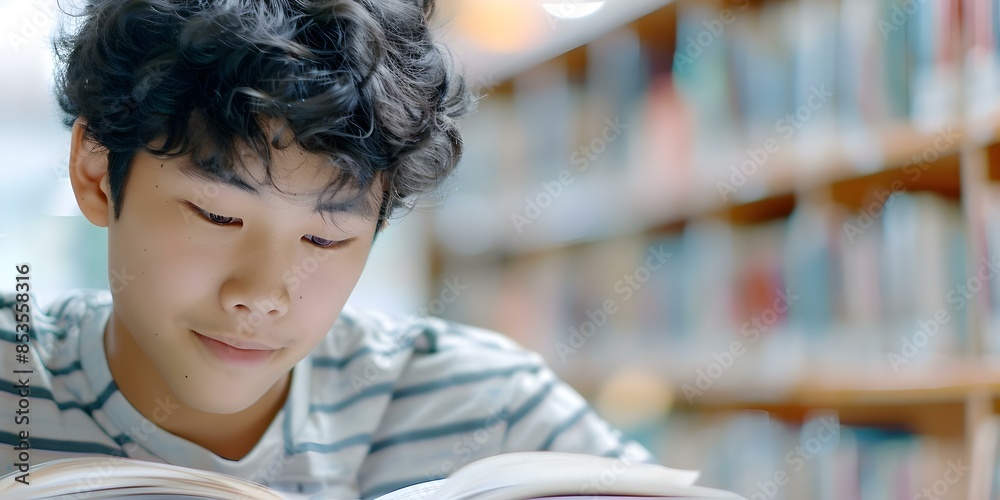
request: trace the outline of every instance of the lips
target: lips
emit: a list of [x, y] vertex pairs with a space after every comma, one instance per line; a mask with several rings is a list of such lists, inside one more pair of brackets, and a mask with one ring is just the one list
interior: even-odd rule
[[263, 343], [244, 340], [226, 336], [218, 336], [218, 337], [203, 335], [198, 332], [194, 332], [197, 334], [227, 345], [236, 349], [245, 350], [251, 350], [272, 351], [280, 349], [280, 347], [273, 347]]
[[[225, 342], [206, 336], [192, 330], [193, 334], [197, 337], [202, 346], [216, 359], [228, 365], [246, 368], [256, 367], [264, 363], [282, 348], [275, 348], [259, 343], [248, 341], [236, 341], [230, 338]], [[232, 344], [239, 344], [239, 348]]]

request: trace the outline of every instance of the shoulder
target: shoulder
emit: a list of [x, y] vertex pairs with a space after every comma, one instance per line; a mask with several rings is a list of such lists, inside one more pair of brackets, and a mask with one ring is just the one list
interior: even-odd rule
[[16, 314], [30, 313], [31, 321], [39, 320], [37, 327], [42, 330], [50, 330], [54, 328], [64, 328], [94, 317], [98, 310], [112, 305], [112, 295], [107, 289], [72, 289], [59, 296], [46, 307], [42, 307], [31, 294], [15, 291], [0, 291], [0, 329], [12, 331], [21, 320]]
[[[104, 290], [78, 289], [64, 294], [44, 307], [22, 292], [0, 292], [0, 408], [19, 408], [16, 418], [0, 419], [0, 446], [0, 458], [6, 462], [0, 466], [0, 475], [14, 469], [14, 446], [28, 446], [33, 463], [80, 454], [120, 454], [123, 435], [111, 437], [98, 421], [95, 413], [104, 411], [103, 404], [109, 394], [96, 394], [86, 374], [81, 357], [81, 339], [99, 333], [112, 305], [110, 293]], [[21, 443], [30, 437], [30, 444]]]
[[[91, 289], [77, 289], [62, 294], [46, 307], [39, 305], [30, 294], [14, 291], [0, 292], [0, 350], [7, 352], [29, 350], [27, 362], [33, 365], [42, 365], [50, 371], [64, 369], [78, 362], [79, 352], [78, 348], [81, 331], [85, 325], [99, 318], [106, 309], [112, 305], [111, 294], [107, 290]], [[0, 359], [0, 364], [16, 362], [16, 354], [9, 354]], [[18, 348], [19, 344], [29, 344], [28, 348]]]
[[375, 311], [365, 311], [346, 307], [328, 336], [314, 353], [318, 356], [332, 356], [340, 358], [373, 357], [381, 365], [396, 365], [407, 381], [431, 376], [489, 369], [499, 370], [527, 366], [539, 367], [544, 364], [541, 356], [524, 348], [513, 340], [498, 332], [430, 316], [394, 316]]
[[541, 356], [524, 348], [500, 333], [435, 317], [419, 316], [393, 316], [378, 312], [345, 308], [327, 336], [311, 354], [311, 364], [325, 380], [324, 389], [315, 397], [325, 400], [338, 395], [384, 395], [392, 405], [387, 411], [415, 405], [438, 406], [473, 397], [499, 401], [511, 396], [512, 386], [522, 386], [518, 381], [544, 371], [544, 362]]

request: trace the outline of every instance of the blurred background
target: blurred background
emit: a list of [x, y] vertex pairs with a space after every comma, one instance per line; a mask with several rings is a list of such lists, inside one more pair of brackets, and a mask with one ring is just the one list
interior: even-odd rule
[[[467, 151], [458, 172], [439, 196], [428, 197], [380, 238], [351, 303], [401, 314], [433, 314], [502, 332], [545, 356], [554, 370], [590, 400], [600, 414], [648, 447], [665, 465], [703, 470], [702, 484], [738, 491], [749, 499], [1000, 499], [997, 460], [1000, 364], [1000, 0], [439, 0], [437, 29], [481, 97], [478, 113], [462, 124]], [[0, 1], [3, 118], [0, 122], [0, 262], [31, 262], [37, 300], [44, 304], [70, 287], [108, 287], [106, 235], [78, 214], [67, 180], [68, 132], [62, 128], [49, 91], [53, 66], [47, 38], [54, 24], [55, 0]], [[13, 283], [13, 266], [3, 266], [0, 282]]]

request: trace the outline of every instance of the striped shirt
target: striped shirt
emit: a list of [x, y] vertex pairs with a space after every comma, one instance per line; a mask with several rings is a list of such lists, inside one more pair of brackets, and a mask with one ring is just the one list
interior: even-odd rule
[[[141, 415], [119, 392], [108, 367], [102, 336], [113, 305], [107, 290], [80, 289], [65, 294], [43, 311], [30, 301], [31, 325], [26, 363], [18, 360], [15, 308], [15, 294], [0, 294], [0, 444], [3, 473], [16, 470], [21, 431], [28, 431], [31, 466], [57, 458], [89, 454], [122, 456], [213, 471], [249, 479], [279, 490], [311, 494], [322, 491], [336, 498], [371, 498], [411, 484], [445, 477], [465, 464], [495, 454], [518, 451], [551, 450], [610, 456], [625, 456], [634, 461], [656, 462], [649, 452], [601, 419], [578, 393], [556, 377], [540, 356], [498, 333], [430, 317], [396, 318], [346, 307], [321, 343], [292, 370], [291, 389], [284, 405], [255, 447], [240, 460], [230, 460], [166, 431]], [[162, 401], [160, 414], [169, 414], [175, 402]], [[19, 406], [27, 409], [29, 420], [16, 419]]]

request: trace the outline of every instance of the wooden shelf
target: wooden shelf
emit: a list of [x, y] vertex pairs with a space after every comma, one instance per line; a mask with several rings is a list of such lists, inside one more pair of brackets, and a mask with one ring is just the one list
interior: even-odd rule
[[[673, 201], [672, 208], [654, 213], [628, 213], [629, 207], [621, 208], [620, 221], [640, 221], [630, 225], [625, 224], [573, 239], [551, 239], [550, 232], [527, 230], [522, 234], [515, 234], [506, 211], [496, 215], [505, 231], [500, 235], [498, 252], [508, 256], [522, 256], [563, 250], [615, 238], [661, 234], [682, 229], [687, 221], [703, 217], [717, 217], [735, 224], [753, 224], [785, 217], [793, 211], [799, 197], [819, 193], [828, 194], [830, 199], [852, 210], [878, 199], [873, 194], [894, 191], [931, 191], [956, 200], [961, 196], [960, 152], [964, 146], [985, 147], [1000, 143], [1000, 114], [992, 119], [969, 125], [953, 125], [940, 131], [924, 132], [907, 125], [892, 126], [875, 133], [874, 146], [868, 156], [851, 158], [845, 153], [849, 148], [844, 141], [833, 141], [826, 146], [819, 162], [794, 153], [773, 157], [765, 164], [766, 170], [751, 178], [739, 191], [764, 193], [751, 199], [723, 201], [715, 185], [692, 186], [681, 191], [687, 195]], [[631, 187], [622, 179], [601, 179], [601, 187], [615, 194], [608, 197], [619, 201], [632, 199]], [[537, 193], [510, 193], [503, 198], [513, 200], [507, 208], [516, 207], [525, 197]]]
[[849, 205], [862, 203], [861, 193], [879, 184], [899, 179], [905, 190], [931, 190], [955, 197], [959, 195], [958, 155], [964, 144], [986, 145], [997, 141], [1000, 129], [1000, 116], [976, 126], [989, 130], [982, 141], [972, 141], [966, 132], [970, 127], [957, 124], [944, 128], [944, 132], [922, 132], [908, 125], [895, 125], [873, 132], [872, 148], [867, 155], [852, 158], [845, 153], [852, 147], [843, 140], [830, 141], [821, 152], [806, 156], [793, 152], [770, 158], [764, 166], [767, 171], [750, 178], [740, 191], [764, 193], [751, 199], [744, 198], [733, 203], [724, 203], [714, 186], [693, 187], [688, 198], [679, 204], [688, 208], [661, 215], [665, 223], [707, 215], [713, 215], [752, 223], [753, 219], [741, 213], [750, 210], [766, 215], [770, 212], [762, 208], [770, 204], [787, 205], [789, 196], [824, 190], [831, 190], [835, 201]]
[[844, 404], [764, 403], [741, 406], [715, 406], [699, 408], [697, 412], [706, 415], [748, 410], [766, 411], [772, 418], [793, 424], [802, 424], [818, 411], [827, 410], [835, 412], [841, 424], [859, 427], [900, 430], [959, 441], [968, 435], [968, 418], [965, 401], [959, 400], [942, 400], [944, 401], [919, 402], [903, 405], [890, 403]]
[[708, 391], [697, 399], [695, 406], [713, 406], [769, 404], [792, 404], [812, 406], [837, 405], [893, 404], [902, 405], [918, 403], [961, 402], [969, 395], [977, 391], [988, 391], [1000, 398], [1000, 365], [992, 365], [979, 362], [964, 362], [958, 360], [946, 363], [908, 367], [897, 373], [887, 369], [878, 371], [845, 367], [841, 370], [804, 374], [793, 383], [783, 387], [774, 387], [747, 385], [739, 387], [722, 387]]
[[916, 432], [958, 439], [965, 435], [967, 418], [966, 407], [969, 399], [985, 393], [993, 396], [995, 409], [1000, 414], [1000, 366], [955, 362], [926, 368], [909, 370], [904, 373], [841, 370], [835, 375], [818, 373], [804, 376], [789, 387], [780, 388], [748, 385], [741, 388], [732, 387], [712, 389], [688, 404], [680, 395], [675, 403], [675, 411], [711, 413], [753, 410], [767, 411], [777, 419], [800, 423], [811, 413], [818, 410], [831, 410], [837, 412], [843, 422], [853, 425], [906, 429]]

